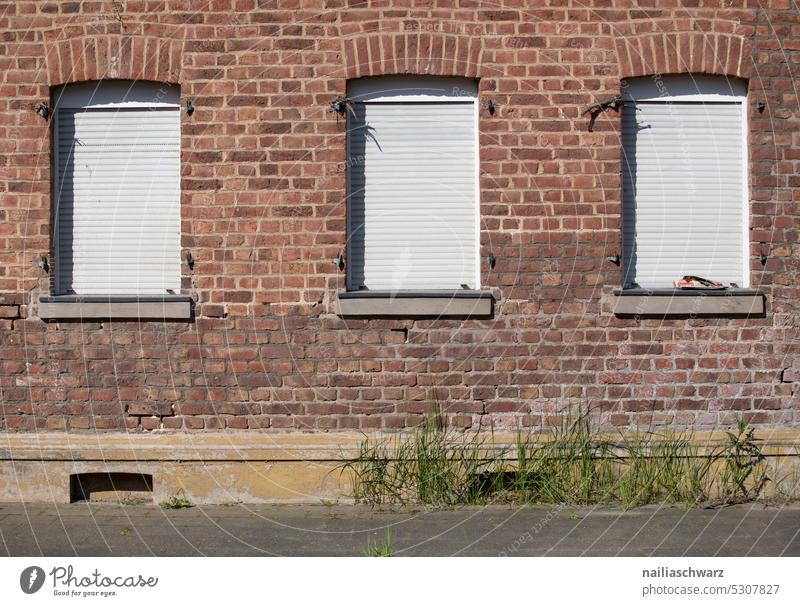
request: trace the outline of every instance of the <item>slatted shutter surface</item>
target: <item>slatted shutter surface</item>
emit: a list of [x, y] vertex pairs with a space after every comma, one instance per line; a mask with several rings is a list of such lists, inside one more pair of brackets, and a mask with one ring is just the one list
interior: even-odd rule
[[61, 293], [94, 294], [159, 294], [180, 289], [180, 119], [178, 107], [60, 109], [57, 114], [58, 170], [56, 190], [58, 213], [57, 254], [59, 289]]
[[367, 288], [371, 290], [424, 290], [477, 288], [476, 123], [474, 102], [407, 102], [356, 103], [348, 127], [349, 219], [348, 266], [348, 287], [352, 289]]
[[742, 104], [738, 103], [642, 102], [629, 101], [624, 105], [622, 118], [623, 167], [623, 263], [626, 286], [634, 282], [643, 287], [667, 287], [684, 275], [697, 275], [725, 283], [745, 284], [744, 267], [744, 180]]

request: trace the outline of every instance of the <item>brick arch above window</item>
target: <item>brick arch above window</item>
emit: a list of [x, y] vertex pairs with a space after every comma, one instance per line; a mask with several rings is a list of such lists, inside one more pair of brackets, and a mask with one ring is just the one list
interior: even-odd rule
[[52, 86], [75, 82], [109, 79], [146, 80], [170, 83], [180, 82], [183, 50], [183, 39], [143, 35], [90, 35], [61, 40], [54, 40], [47, 45], [46, 53], [48, 76], [48, 84]]
[[742, 36], [699, 32], [671, 32], [620, 38], [615, 40], [621, 79], [656, 74], [700, 73], [735, 76], [743, 78], [749, 78], [752, 65], [750, 40]]
[[345, 77], [349, 79], [370, 76], [406, 74], [423, 74], [447, 76], [478, 77], [482, 75], [482, 59], [483, 53], [482, 38], [476, 37], [436, 32], [389, 32], [365, 34], [344, 39], [343, 44], [343, 56], [345, 68]]

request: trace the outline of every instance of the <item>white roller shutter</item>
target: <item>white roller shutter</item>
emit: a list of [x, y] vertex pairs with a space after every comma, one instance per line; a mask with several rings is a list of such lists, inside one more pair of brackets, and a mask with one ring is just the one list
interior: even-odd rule
[[349, 118], [348, 139], [349, 238], [348, 245], [348, 288], [392, 291], [478, 288], [477, 158], [475, 101], [440, 100], [433, 101], [358, 102], [353, 104], [354, 115]]
[[103, 107], [59, 108], [56, 115], [57, 167], [56, 199], [57, 209], [56, 247], [58, 292], [82, 294], [162, 294], [180, 289], [180, 117], [178, 107], [136, 105], [125, 107]]
[[745, 169], [743, 118], [743, 105], [739, 102], [705, 101], [630, 101], [624, 105], [622, 119], [623, 159], [623, 264], [626, 286], [636, 283], [645, 288], [671, 287], [674, 280], [686, 275], [696, 275], [722, 282], [747, 286], [746, 258]]

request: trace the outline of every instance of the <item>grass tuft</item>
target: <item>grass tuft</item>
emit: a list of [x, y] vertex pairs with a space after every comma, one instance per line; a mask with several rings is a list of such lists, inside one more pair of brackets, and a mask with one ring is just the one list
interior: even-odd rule
[[383, 543], [373, 542], [371, 538], [368, 537], [367, 546], [363, 553], [364, 556], [369, 557], [392, 557], [394, 553], [392, 542], [392, 535], [391, 530], [387, 528]]
[[722, 504], [732, 504], [750, 501], [757, 497], [769, 479], [763, 464], [765, 458], [754, 435], [754, 430], [748, 427], [744, 421], [739, 420], [736, 433], [732, 432], [726, 432], [727, 444], [723, 455], [724, 461], [720, 479], [721, 493]]
[[370, 504], [417, 503], [441, 507], [461, 504], [514, 503], [558, 503], [579, 505], [612, 504], [628, 508], [647, 504], [724, 505], [757, 499], [768, 479], [765, 469], [764, 457], [751, 429], [741, 421], [736, 431], [726, 433], [727, 443], [715, 448], [703, 449], [693, 445], [690, 434], [639, 432], [612, 441], [602, 435], [591, 425], [589, 415], [585, 413], [564, 420], [546, 436], [518, 433], [515, 448], [494, 445], [493, 436], [447, 430], [436, 416], [430, 414], [408, 440], [398, 435], [391, 440], [378, 441], [367, 438], [361, 443], [358, 456], [342, 466], [353, 475], [353, 496], [357, 501]]
[[486, 452], [488, 446], [483, 438], [477, 434], [470, 435], [442, 428], [436, 417], [429, 415], [408, 441], [399, 436], [388, 442], [374, 442], [369, 439], [362, 440], [358, 457], [343, 466], [352, 471], [356, 479], [353, 485], [353, 496], [357, 501], [375, 504], [417, 502], [440, 506], [480, 502], [482, 493], [487, 490], [483, 479], [493, 460]]

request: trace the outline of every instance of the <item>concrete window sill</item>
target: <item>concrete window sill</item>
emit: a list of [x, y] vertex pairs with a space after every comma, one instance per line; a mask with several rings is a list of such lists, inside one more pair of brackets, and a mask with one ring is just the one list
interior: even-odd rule
[[61, 320], [80, 321], [103, 320], [159, 321], [188, 320], [192, 318], [192, 297], [176, 295], [152, 296], [90, 296], [62, 295], [41, 297], [39, 303], [39, 317], [44, 320]]
[[402, 318], [491, 318], [494, 313], [494, 298], [490, 292], [465, 290], [463, 291], [433, 291], [415, 292], [351, 291], [338, 293], [336, 304], [336, 314], [343, 317]]
[[648, 289], [635, 288], [614, 291], [614, 314], [620, 317], [660, 318], [763, 317], [766, 312], [766, 298], [763, 292], [755, 289], [708, 290]]

